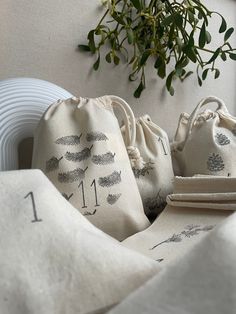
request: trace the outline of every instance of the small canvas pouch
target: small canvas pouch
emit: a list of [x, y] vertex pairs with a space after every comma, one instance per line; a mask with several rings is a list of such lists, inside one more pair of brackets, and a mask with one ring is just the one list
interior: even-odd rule
[[[166, 132], [154, 123], [148, 115], [144, 115], [136, 120], [136, 136], [134, 145], [137, 149], [137, 152], [133, 150], [130, 152], [130, 142], [126, 142], [127, 149], [130, 153], [130, 157], [133, 171], [139, 188], [143, 203], [145, 212], [149, 218], [153, 219], [163, 210], [166, 204], [166, 196], [172, 192], [172, 182], [174, 177], [171, 157], [169, 140]], [[125, 136], [127, 130], [123, 125], [122, 130], [123, 135]]]
[[[42, 118], [37, 128], [34, 140], [34, 147], [32, 167], [41, 169], [69, 202], [73, 205], [96, 226], [105, 232], [119, 240], [123, 240], [130, 235], [142, 230], [149, 226], [149, 222], [144, 213], [142, 203], [136, 182], [131, 168], [130, 161], [124, 143], [117, 118], [114, 112], [114, 107], [119, 110], [126, 122], [130, 121], [132, 126], [136, 123], [132, 111], [126, 102], [117, 96], [105, 96], [96, 99], [82, 98], [70, 98], [65, 101], [61, 100], [51, 105]], [[127, 141], [133, 142], [136, 135], [134, 127], [126, 133]]]
[[[176, 164], [175, 172], [177, 175], [190, 176], [197, 174], [224, 176], [236, 176], [236, 157], [235, 153], [236, 145], [236, 118], [230, 115], [223, 101], [216, 97], [211, 96], [202, 100], [197, 106], [190, 116], [184, 113], [180, 116], [179, 124], [176, 133], [174, 141], [171, 146], [172, 150], [172, 156]], [[209, 110], [199, 113], [200, 109], [204, 106], [212, 102], [217, 103], [218, 107], [215, 111]]]

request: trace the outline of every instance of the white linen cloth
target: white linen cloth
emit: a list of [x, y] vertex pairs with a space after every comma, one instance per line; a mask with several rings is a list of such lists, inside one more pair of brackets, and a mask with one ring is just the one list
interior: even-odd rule
[[231, 214], [233, 210], [236, 210], [236, 178], [208, 176], [192, 177], [190, 178], [176, 177], [174, 181], [174, 192], [167, 197], [168, 204], [164, 210], [149, 228], [128, 238], [122, 242], [124, 246], [131, 248], [139, 252], [160, 262], [162, 266], [166, 265], [182, 256], [220, 222]]
[[233, 214], [205, 237], [191, 250], [168, 267], [125, 299], [120, 305], [110, 311], [109, 314], [152, 314], [156, 313], [161, 314], [235, 314], [236, 308], [236, 214]]
[[0, 309], [0, 314], [54, 314], [63, 313], [70, 314], [89, 313], [94, 312], [99, 313], [119, 302], [131, 292], [137, 288], [159, 271], [160, 268], [156, 262], [124, 247], [117, 241], [93, 226], [89, 221], [64, 199], [42, 172], [38, 170], [25, 170], [21, 171], [0, 172]]
[[38, 168], [42, 170], [69, 202], [97, 227], [120, 241], [131, 235], [148, 227], [150, 224], [144, 212], [142, 202], [130, 163], [117, 118], [114, 112], [114, 108], [118, 109], [125, 121], [132, 124], [132, 132], [128, 131], [126, 135], [130, 143], [129, 153], [137, 149], [133, 146], [136, 135], [135, 120], [132, 110], [124, 100], [116, 96], [105, 96], [97, 98], [73, 98], [59, 101], [51, 105], [42, 118], [35, 133], [32, 168]]

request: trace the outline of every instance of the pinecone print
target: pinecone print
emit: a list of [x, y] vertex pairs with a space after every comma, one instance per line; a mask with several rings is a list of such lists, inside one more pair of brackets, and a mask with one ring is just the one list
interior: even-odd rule
[[225, 135], [221, 133], [217, 133], [215, 137], [216, 139], [217, 144], [222, 145], [226, 145], [230, 144], [230, 139]]
[[224, 169], [224, 163], [222, 157], [218, 154], [212, 153], [209, 157], [207, 162], [207, 166], [208, 170], [215, 172], [220, 171]]

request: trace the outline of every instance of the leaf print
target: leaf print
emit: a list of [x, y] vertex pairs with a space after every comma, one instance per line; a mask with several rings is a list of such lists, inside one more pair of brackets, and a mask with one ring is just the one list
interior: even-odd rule
[[93, 155], [92, 160], [93, 163], [99, 165], [105, 165], [114, 163], [115, 152], [114, 154], [110, 152], [107, 152], [107, 153], [99, 155]]
[[223, 170], [225, 166], [224, 167], [224, 163], [222, 157], [218, 154], [212, 153], [209, 157], [207, 162], [207, 166], [208, 170], [215, 172]]
[[120, 172], [114, 171], [113, 173], [109, 175], [104, 177], [100, 177], [98, 181], [99, 185], [103, 187], [108, 187], [112, 186], [121, 182], [121, 170]]
[[79, 152], [74, 153], [68, 152], [66, 152], [65, 157], [68, 161], [78, 162], [88, 159], [91, 155], [91, 150], [93, 146], [93, 144], [90, 148], [86, 148]]
[[183, 231], [181, 233], [177, 234], [173, 234], [172, 237], [169, 238], [157, 244], [148, 250], [152, 250], [161, 245], [165, 243], [169, 243], [173, 242], [178, 243], [176, 242], [181, 242], [183, 236], [189, 238], [190, 238], [193, 236], [198, 235], [201, 231], [206, 232], [212, 230], [214, 227], [214, 225], [209, 225], [202, 227], [199, 226], [201, 225], [187, 225]]
[[191, 225], [188, 225], [184, 228], [188, 230], [194, 230], [192, 229], [198, 228], [201, 226], [199, 225], [189, 224]]
[[75, 145], [80, 144], [80, 139], [82, 135], [82, 134], [81, 132], [80, 136], [74, 135], [66, 136], [59, 138], [55, 141], [56, 144], [67, 145]]
[[148, 161], [142, 169], [140, 169], [132, 168], [133, 172], [135, 177], [138, 178], [141, 176], [146, 176], [144, 175], [149, 174], [150, 170], [153, 170], [154, 169], [151, 165], [155, 163], [149, 161], [149, 163]]
[[58, 181], [62, 183], [70, 183], [80, 180], [84, 179], [85, 175], [85, 171], [89, 168], [87, 166], [84, 170], [80, 168], [74, 169], [74, 170], [58, 174]]
[[73, 193], [72, 193], [68, 196], [66, 193], [62, 193], [62, 195], [68, 202], [73, 195]]
[[117, 194], [109, 194], [107, 197], [107, 202], [111, 205], [115, 204], [117, 202], [121, 195], [121, 193]]
[[59, 167], [59, 163], [63, 158], [64, 157], [59, 158], [59, 159], [54, 156], [47, 161], [46, 162], [46, 171], [47, 173], [58, 169]]
[[226, 145], [230, 144], [230, 139], [225, 135], [221, 133], [217, 133], [215, 137], [216, 139], [217, 144], [222, 145]]
[[95, 214], [97, 210], [95, 209], [93, 212], [89, 212], [87, 211], [82, 215], [86, 216], [90, 216]]
[[104, 141], [108, 140], [107, 136], [104, 133], [100, 132], [91, 132], [87, 134], [86, 138], [88, 142], [100, 141]]

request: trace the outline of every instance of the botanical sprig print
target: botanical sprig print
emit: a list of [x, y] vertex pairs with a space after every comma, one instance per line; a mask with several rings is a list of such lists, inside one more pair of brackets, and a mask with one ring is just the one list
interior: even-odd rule
[[215, 137], [217, 144], [222, 146], [230, 144], [230, 139], [225, 135], [221, 133], [217, 133]]
[[150, 173], [151, 172], [149, 171], [154, 169], [151, 165], [155, 164], [154, 163], [149, 161], [149, 163], [148, 161], [142, 169], [140, 169], [132, 168], [134, 175], [136, 178], [140, 178], [140, 176], [145, 176], [145, 175]]
[[212, 230], [214, 227], [214, 225], [209, 225], [202, 227], [200, 225], [196, 225], [192, 224], [191, 225], [187, 225], [185, 228], [182, 232], [178, 234], [174, 234], [169, 238], [157, 244], [151, 248], [149, 249], [152, 250], [161, 245], [165, 243], [169, 243], [173, 242], [175, 243], [180, 242], [185, 238], [190, 238], [190, 237], [198, 235], [201, 232], [206, 232]]

